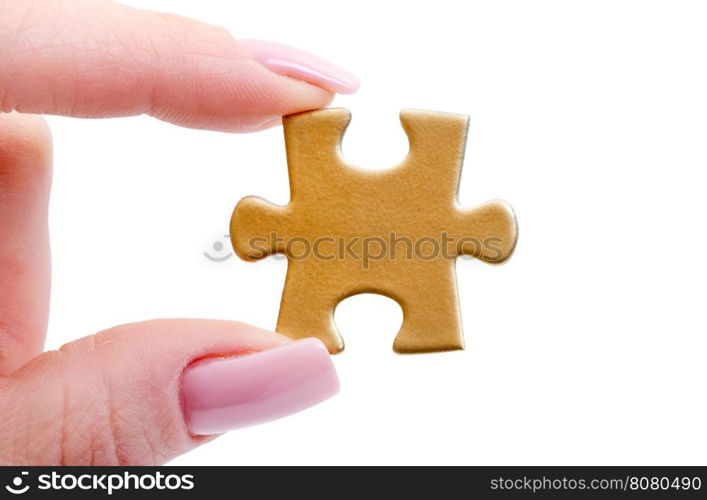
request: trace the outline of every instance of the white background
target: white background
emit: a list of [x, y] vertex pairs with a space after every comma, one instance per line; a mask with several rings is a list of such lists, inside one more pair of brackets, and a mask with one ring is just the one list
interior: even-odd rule
[[[353, 121], [342, 147], [352, 163], [379, 168], [396, 164], [406, 153], [407, 143], [396, 116], [403, 107], [414, 107], [470, 114], [471, 126], [459, 201], [468, 207], [496, 197], [510, 201], [519, 216], [520, 240], [514, 257], [503, 267], [462, 259], [457, 266], [467, 351], [417, 356], [396, 356], [390, 346], [403, 317], [396, 303], [380, 296], [357, 296], [340, 305], [335, 318], [348, 346], [335, 360], [343, 392], [322, 405], [280, 421], [234, 432], [178, 459], [174, 464], [705, 464], [707, 452], [707, 324], [705, 313], [707, 182], [707, 8], [704, 2], [666, 1], [329, 2], [254, 2], [131, 0], [132, 5], [179, 13], [226, 26], [237, 37], [273, 39], [311, 50], [357, 73], [364, 83], [358, 95], [337, 98], [334, 105], [352, 109]], [[238, 319], [271, 329], [275, 325], [286, 265], [285, 260], [209, 262], [203, 255], [224, 238], [233, 206], [243, 195], [256, 194], [283, 205], [289, 197], [281, 128], [247, 136], [182, 129], [142, 117], [95, 121], [49, 118], [55, 138], [56, 168], [51, 214], [54, 278], [49, 348], [116, 324], [156, 317], [206, 317]]]

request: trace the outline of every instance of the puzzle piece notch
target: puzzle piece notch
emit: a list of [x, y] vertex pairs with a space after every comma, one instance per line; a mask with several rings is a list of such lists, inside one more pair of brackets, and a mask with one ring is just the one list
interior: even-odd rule
[[[346, 297], [360, 293], [378, 293], [396, 300], [403, 310], [404, 320], [393, 347], [397, 352], [422, 352], [462, 349], [463, 342], [455, 276], [454, 259], [396, 260], [374, 263], [367, 269], [349, 259], [327, 261], [296, 258], [284, 242], [299, 237], [309, 241], [328, 236], [351, 237], [381, 237], [393, 227], [400, 237], [421, 238], [439, 231], [447, 231], [455, 238], [467, 237], [467, 243], [453, 247], [450, 256], [469, 254], [488, 262], [499, 263], [510, 257], [515, 246], [517, 230], [513, 211], [507, 203], [496, 200], [471, 209], [459, 208], [456, 197], [464, 150], [468, 120], [465, 116], [404, 109], [401, 121], [410, 143], [410, 152], [399, 165], [383, 171], [364, 170], [347, 164], [342, 157], [340, 147], [342, 136], [350, 120], [350, 112], [340, 109], [329, 109], [285, 117], [284, 123], [292, 201], [286, 206], [277, 206], [257, 197], [245, 197], [236, 207], [231, 222], [231, 236], [236, 254], [248, 260], [256, 260], [276, 252], [288, 255], [288, 269], [277, 330], [294, 338], [317, 336], [325, 342], [332, 353], [343, 350], [343, 342], [334, 323], [333, 315], [336, 305]], [[276, 232], [280, 240], [253, 251], [252, 240]], [[482, 244], [488, 238], [496, 238], [493, 246], [487, 247]]]
[[[409, 153], [397, 166], [382, 170], [362, 169], [348, 163], [343, 157], [341, 151], [342, 138], [351, 120], [351, 113], [345, 109], [327, 109], [319, 111], [297, 114], [284, 118], [287, 159], [292, 200], [323, 199], [322, 187], [346, 181], [349, 190], [357, 185], [365, 189], [369, 187], [360, 185], [375, 180], [379, 182], [386, 178], [395, 183], [404, 182], [409, 178], [435, 199], [443, 200], [456, 197], [466, 141], [468, 116], [408, 109], [401, 111], [400, 120], [409, 142]], [[444, 169], [439, 168], [439, 164], [446, 165]]]

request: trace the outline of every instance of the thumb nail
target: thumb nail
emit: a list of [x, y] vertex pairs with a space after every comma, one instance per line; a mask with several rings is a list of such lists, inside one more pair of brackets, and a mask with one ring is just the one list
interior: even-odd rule
[[286, 45], [269, 41], [250, 39], [246, 40], [239, 40], [239, 46], [247, 52], [255, 59], [271, 71], [283, 75], [302, 80], [324, 88], [328, 90], [342, 94], [350, 94], [356, 92], [360, 85], [359, 81], [353, 74], [326, 60], [305, 51]]
[[228, 358], [209, 359], [198, 362], [187, 368], [183, 376], [181, 391], [188, 430], [193, 435], [215, 434], [276, 419], [305, 409], [331, 397], [339, 391], [339, 384], [336, 372], [327, 349], [318, 339], [308, 338], [256, 353]]

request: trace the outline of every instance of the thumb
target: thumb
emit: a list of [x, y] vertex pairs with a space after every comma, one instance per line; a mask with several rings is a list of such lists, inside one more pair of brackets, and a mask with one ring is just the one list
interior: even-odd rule
[[0, 409], [4, 422], [0, 435], [0, 461], [4, 464], [43, 465], [159, 465], [207, 440], [209, 435], [287, 415], [322, 401], [338, 391], [338, 381], [326, 347], [314, 338], [293, 342], [282, 336], [239, 323], [208, 320], [156, 320], [117, 327], [63, 346], [60, 350], [42, 354], [11, 375], [0, 380]]

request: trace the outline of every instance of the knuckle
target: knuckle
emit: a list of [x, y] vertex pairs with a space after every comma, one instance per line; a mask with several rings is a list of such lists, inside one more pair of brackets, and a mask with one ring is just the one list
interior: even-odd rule
[[41, 179], [49, 178], [51, 163], [51, 133], [45, 120], [41, 116], [15, 113], [0, 114], [0, 188], [8, 187], [12, 188]]

